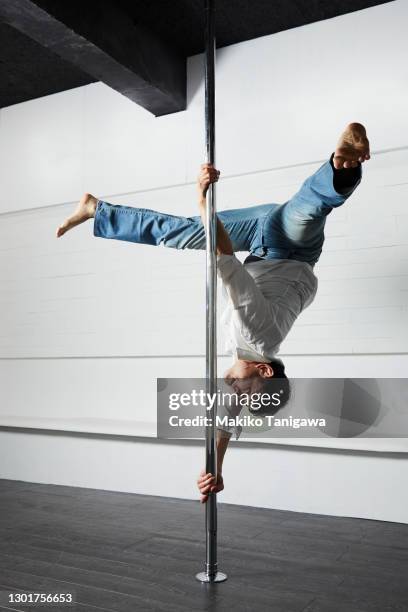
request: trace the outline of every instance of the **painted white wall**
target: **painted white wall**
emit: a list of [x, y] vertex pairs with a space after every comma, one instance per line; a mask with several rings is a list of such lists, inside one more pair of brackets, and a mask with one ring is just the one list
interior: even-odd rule
[[[348, 516], [407, 523], [408, 490], [405, 485], [408, 475], [408, 463], [404, 455], [355, 454], [348, 451], [339, 451], [241, 444], [233, 442], [226, 458], [224, 474], [226, 488], [219, 498], [221, 502], [341, 516]], [[0, 453], [1, 475], [10, 479], [158, 495], [188, 499], [198, 499], [195, 487], [198, 467], [203, 460], [203, 446], [193, 443], [168, 443], [146, 439], [114, 439], [39, 432], [34, 434], [29, 432], [0, 431]]]
[[[55, 228], [72, 208], [72, 204], [56, 205], [1, 214], [0, 238], [4, 256], [0, 270], [3, 290], [0, 299], [4, 314], [0, 321], [0, 357], [152, 356], [204, 354], [204, 253], [193, 251], [188, 253], [121, 242], [92, 239], [92, 223], [85, 224], [57, 241], [54, 236]], [[330, 215], [327, 221], [325, 250], [316, 268], [320, 286], [314, 305], [303, 313], [282, 346], [282, 354], [397, 353], [406, 352], [408, 344], [408, 285], [407, 281], [408, 241], [406, 208], [408, 149], [375, 156], [364, 169], [364, 182], [344, 206]], [[309, 161], [306, 165], [229, 178], [220, 184], [219, 201], [222, 208], [262, 203], [272, 200], [284, 202], [319, 165]], [[196, 213], [194, 184], [185, 184], [108, 197], [112, 203], [130, 203], [167, 212], [191, 215]], [[113, 96], [114, 111], [120, 115], [123, 98], [101, 86], [92, 86], [102, 99]], [[24, 114], [31, 103], [20, 105]], [[333, 130], [331, 140], [335, 141], [338, 134]], [[116, 169], [116, 160], [112, 157], [112, 169]], [[109, 148], [109, 140], [99, 145]]]
[[[201, 377], [206, 365], [203, 357], [112, 358], [18, 359], [4, 359], [0, 361], [0, 386], [2, 394], [1, 426], [26, 427], [75, 432], [156, 438], [156, 378], [180, 378], [180, 371], [186, 379]], [[314, 378], [373, 378], [373, 368], [378, 368], [382, 378], [404, 377], [408, 364], [408, 355], [400, 356], [389, 355], [371, 356], [343, 356], [287, 357], [288, 370], [293, 373], [292, 394], [296, 399], [307, 396], [304, 383], [295, 379]], [[407, 452], [407, 438], [378, 438], [381, 431], [396, 431], [400, 409], [404, 410], [403, 398], [394, 404], [392, 399], [395, 386], [392, 380], [390, 392], [387, 381], [379, 381], [378, 397], [380, 401], [382, 418], [363, 437], [347, 438], [296, 438], [276, 439], [281, 444], [389, 452]], [[292, 415], [309, 417], [317, 415], [295, 402], [295, 411], [285, 410], [284, 416]], [[228, 366], [228, 358], [219, 358], [219, 372]], [[270, 442], [271, 432], [268, 440], [251, 438], [252, 443]], [[335, 397], [328, 410], [335, 409]], [[244, 431], [239, 441], [246, 439]]]
[[[0, 237], [3, 256], [0, 263], [0, 367], [1, 387], [0, 424], [60, 428], [93, 431], [115, 432], [121, 418], [135, 434], [146, 435], [155, 408], [154, 383], [156, 376], [200, 376], [203, 371], [204, 335], [204, 256], [91, 239], [90, 223], [56, 242], [52, 232], [82, 191], [88, 190], [115, 203], [138, 205], [176, 214], [195, 215], [194, 177], [203, 158], [202, 59], [196, 56], [189, 61], [188, 111], [157, 119], [107, 87], [96, 84], [0, 110]], [[291, 376], [406, 376], [408, 292], [407, 288], [408, 234], [406, 230], [408, 89], [405, 77], [408, 46], [404, 25], [408, 16], [407, 3], [398, 1], [294, 30], [228, 47], [219, 52], [217, 78], [217, 159], [225, 180], [218, 185], [221, 209], [273, 201], [283, 202], [332, 150], [340, 130], [350, 119], [366, 123], [375, 152], [357, 194], [328, 220], [326, 249], [317, 268], [321, 292], [312, 307], [302, 315], [282, 349]], [[405, 462], [396, 458], [264, 447], [256, 449], [239, 445], [231, 451], [228, 501], [301, 510], [408, 521], [401, 494]], [[195, 447], [148, 442], [44, 436], [2, 431], [0, 476], [187, 497], [192, 495], [190, 478], [201, 455]], [[244, 500], [239, 492], [237, 467], [244, 462], [255, 470], [258, 459], [272, 465], [277, 457], [282, 470], [271, 472], [271, 489], [256, 477]], [[132, 448], [132, 465], [152, 459], [149, 486], [133, 471], [120, 470], [128, 448]], [[164, 456], [177, 474], [170, 491], [160, 472]], [[106, 470], [75, 468], [75, 460], [100, 467], [105, 456], [115, 457]], [[297, 471], [314, 490], [313, 502], [304, 483], [283, 481]], [[329, 473], [338, 475], [340, 496], [331, 488]], [[369, 500], [375, 495], [384, 500], [377, 509]], [[356, 478], [358, 492], [346, 486]], [[220, 369], [228, 362], [221, 356]], [[375, 440], [371, 450], [381, 449]]]

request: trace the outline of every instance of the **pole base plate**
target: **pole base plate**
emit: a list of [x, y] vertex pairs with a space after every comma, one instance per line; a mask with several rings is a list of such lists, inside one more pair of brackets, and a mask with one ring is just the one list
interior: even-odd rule
[[222, 582], [226, 580], [227, 580], [227, 576], [225, 573], [217, 571], [216, 574], [211, 575], [204, 571], [205, 572], [200, 572], [196, 574], [196, 579], [201, 582], [206, 583], [215, 583]]

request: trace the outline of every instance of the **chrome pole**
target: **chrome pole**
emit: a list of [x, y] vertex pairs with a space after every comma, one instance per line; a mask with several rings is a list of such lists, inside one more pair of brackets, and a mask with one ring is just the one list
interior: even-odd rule
[[[216, 241], [217, 229], [216, 206], [216, 191], [215, 184], [211, 184], [207, 194], [206, 221], [206, 391], [212, 398], [217, 391], [217, 340], [216, 317], [217, 295]], [[215, 164], [215, 53], [216, 49], [215, 38], [215, 12], [214, 8], [215, 0], [205, 0], [205, 123], [206, 157], [207, 163]], [[206, 526], [206, 556], [205, 571], [197, 574], [196, 578], [202, 582], [221, 582], [227, 579], [226, 574], [218, 571], [217, 558], [217, 501], [216, 494], [210, 493], [206, 506], [205, 522]], [[206, 411], [211, 424], [206, 427], [205, 443], [206, 451], [206, 472], [217, 476], [216, 427], [217, 406], [215, 401], [211, 409]]]

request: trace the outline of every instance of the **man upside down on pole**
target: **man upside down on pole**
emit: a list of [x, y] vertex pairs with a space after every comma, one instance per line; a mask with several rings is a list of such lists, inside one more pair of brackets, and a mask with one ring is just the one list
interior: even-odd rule
[[[280, 345], [303, 310], [312, 303], [317, 291], [317, 278], [312, 271], [322, 252], [326, 219], [333, 209], [343, 205], [361, 181], [361, 164], [370, 159], [369, 143], [364, 126], [358, 123], [350, 123], [342, 134], [334, 153], [317, 171], [304, 181], [298, 192], [284, 204], [271, 203], [217, 213], [217, 263], [218, 273], [228, 297], [227, 306], [222, 319], [228, 330], [228, 351], [234, 356], [233, 364], [223, 376], [236, 393], [272, 392], [278, 382], [282, 395], [279, 408], [283, 407], [289, 398], [290, 388], [283, 363], [277, 356]], [[88, 193], [82, 197], [74, 213], [57, 230], [58, 237], [87, 220], [93, 219], [94, 235], [98, 237], [180, 249], [205, 249], [206, 196], [210, 184], [218, 181], [220, 173], [210, 164], [203, 164], [197, 181], [200, 216], [184, 217], [170, 215], [147, 209], [109, 204]], [[224, 488], [222, 473], [223, 459], [234, 428], [218, 428], [217, 443], [218, 479], [203, 471], [197, 482], [202, 502], [207, 501], [209, 492], [218, 492]], [[249, 253], [243, 264], [236, 258], [234, 252], [245, 251]], [[257, 409], [257, 415], [274, 414], [277, 408]]]

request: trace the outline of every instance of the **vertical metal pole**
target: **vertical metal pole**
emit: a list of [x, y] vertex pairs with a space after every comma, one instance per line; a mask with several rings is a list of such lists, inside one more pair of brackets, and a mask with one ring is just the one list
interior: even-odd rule
[[[206, 392], [213, 397], [217, 392], [217, 341], [216, 318], [217, 292], [216, 247], [217, 224], [216, 213], [216, 191], [215, 184], [210, 184], [207, 196], [206, 219], [206, 369]], [[207, 163], [215, 164], [215, 53], [216, 49], [215, 32], [215, 13], [214, 8], [215, 0], [205, 0], [205, 123], [206, 155]], [[216, 494], [210, 493], [206, 506], [206, 556], [205, 571], [196, 575], [197, 579], [203, 582], [221, 582], [227, 579], [227, 575], [217, 570], [217, 501]], [[207, 413], [212, 424], [206, 427], [206, 472], [217, 476], [216, 431], [216, 423], [217, 405], [215, 401], [213, 407]]]

